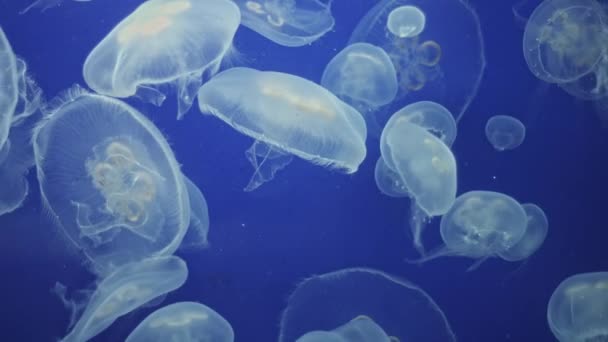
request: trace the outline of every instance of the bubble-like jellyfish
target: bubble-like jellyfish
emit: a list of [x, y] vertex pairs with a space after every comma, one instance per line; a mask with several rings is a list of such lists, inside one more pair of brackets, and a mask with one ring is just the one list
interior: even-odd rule
[[[325, 68], [321, 80], [321, 85], [329, 90], [341, 99], [354, 107], [364, 115], [369, 126], [375, 127], [377, 124], [373, 116], [378, 108], [391, 102], [395, 98], [398, 88], [396, 73], [390, 58], [384, 50], [368, 43], [355, 43], [345, 48], [332, 58]], [[379, 134], [381, 128], [376, 128]]]
[[202, 304], [194, 302], [179, 302], [164, 307], [155, 311], [144, 319], [127, 338], [125, 342], [152, 342], [156, 341], [161, 342], [169, 341], [192, 342], [198, 341], [229, 342], [234, 341], [234, 333], [232, 328], [228, 321], [219, 314], [210, 308]]
[[[382, 329], [386, 336], [391, 336], [390, 341], [421, 341], [434, 342], [457, 341], [443, 312], [428, 294], [420, 288], [406, 280], [376, 270], [363, 268], [350, 268], [314, 276], [301, 281], [288, 299], [286, 308], [282, 314], [280, 326], [279, 342], [291, 342], [308, 333], [315, 331], [320, 332], [343, 328], [342, 331], [359, 326], [370, 328], [372, 324]], [[363, 341], [358, 339], [324, 339], [316, 341]], [[298, 341], [311, 342], [315, 339], [303, 339]], [[375, 339], [367, 339], [366, 341], [383, 341]], [[321, 333], [323, 337], [328, 335]]]
[[496, 115], [489, 118], [485, 127], [485, 134], [490, 144], [498, 151], [512, 150], [520, 146], [524, 141], [526, 133], [526, 129], [523, 123], [519, 120], [511, 116], [503, 115]]
[[65, 305], [77, 314], [83, 308], [82, 312], [69, 333], [61, 340], [65, 342], [74, 341], [85, 341], [89, 340], [110, 326], [116, 319], [133, 311], [148, 302], [180, 287], [185, 283], [188, 273], [186, 263], [180, 258], [173, 256], [151, 258], [121, 266], [102, 280], [86, 303], [82, 303], [62, 298]]
[[203, 249], [209, 246], [208, 238], [207, 237], [209, 229], [209, 218], [207, 202], [201, 191], [188, 177], [184, 176], [184, 182], [188, 192], [190, 205], [190, 222], [186, 233], [179, 248], [182, 250], [196, 250]]
[[499, 256], [503, 252], [510, 249], [518, 243], [524, 235], [528, 221], [526, 213], [522, 207], [516, 200], [509, 196], [501, 193], [489, 191], [470, 191], [459, 196], [451, 208], [442, 218], [440, 224], [440, 232], [444, 245], [428, 255], [416, 261], [418, 263], [445, 256], [459, 256], [479, 259], [468, 270], [473, 270], [489, 257]]
[[241, 10], [242, 16], [242, 25], [247, 27], [274, 42], [283, 46], [296, 47], [311, 44], [333, 28], [335, 22], [331, 12], [331, 5], [333, 0], [234, 0]]
[[548, 220], [543, 210], [538, 206], [532, 203], [527, 203], [521, 205], [525, 212], [527, 217], [527, 223], [525, 232], [523, 236], [515, 245], [508, 249], [499, 253], [501, 258], [508, 261], [518, 261], [523, 260], [529, 257], [538, 250], [543, 243], [548, 233]]
[[307, 333], [295, 341], [298, 342], [330, 342], [334, 341], [341, 342], [364, 342], [368, 341], [385, 342], [395, 341], [397, 339], [391, 339], [391, 337], [387, 336], [383, 329], [370, 318], [366, 316], [359, 316], [331, 331], [315, 331]]
[[247, 153], [255, 171], [244, 191], [251, 191], [273, 178], [274, 173], [288, 164], [294, 155], [318, 165], [336, 169], [349, 174], [356, 172], [366, 153], [365, 143], [367, 132], [364, 119], [355, 109], [340, 100], [323, 87], [297, 76], [276, 72], [264, 72], [248, 68], [231, 68], [221, 73], [202, 86], [198, 94], [200, 112], [213, 114], [240, 132], [256, 140]]
[[571, 276], [560, 283], [553, 293], [549, 301], [547, 311], [547, 317], [550, 328], [556, 338], [562, 342], [580, 341], [584, 342], [603, 341], [608, 340], [608, 272], [595, 272], [578, 274]]
[[530, 70], [537, 78], [550, 83], [561, 83], [574, 81], [593, 70], [604, 56], [606, 48], [603, 42], [606, 38], [606, 15], [600, 4], [594, 0], [545, 0], [535, 9], [529, 18], [525, 30], [523, 40], [523, 50], [524, 56]]
[[377, 183], [382, 192], [397, 194], [403, 190], [402, 194], [411, 198], [411, 214], [410, 227], [412, 231], [415, 248], [424, 255], [424, 248], [421, 237], [425, 219], [430, 217], [443, 215], [450, 209], [456, 197], [457, 183], [457, 176], [456, 161], [449, 147], [439, 138], [433, 134], [423, 126], [415, 124], [413, 120], [416, 116], [409, 116], [407, 111], [400, 111], [392, 116], [385, 127], [380, 138], [381, 158], [384, 164], [378, 160], [376, 177]]
[[[347, 43], [366, 42], [384, 49], [391, 59], [397, 74], [399, 90], [394, 103], [395, 108], [399, 108], [408, 103], [424, 100], [442, 103], [458, 122], [477, 93], [486, 64], [484, 52], [484, 45], [478, 16], [465, 0], [382, 0], [370, 10], [358, 24]], [[449, 16], [449, 24], [446, 24], [446, 16]]]
[[61, 98], [35, 130], [33, 138], [39, 184], [44, 204], [72, 242], [88, 256], [99, 272], [105, 273], [113, 267], [147, 257], [172, 254], [178, 247], [190, 222], [190, 205], [182, 174], [171, 149], [159, 130], [151, 122], [135, 109], [116, 99], [87, 93], [79, 88], [73, 88]]
[[188, 111], [203, 80], [203, 74], [210, 76], [217, 72], [223, 59], [231, 50], [233, 37], [240, 22], [240, 13], [238, 7], [229, 0], [151, 0], [145, 2], [123, 20], [90, 52], [84, 64], [83, 75], [87, 85], [100, 94], [122, 98], [137, 95], [147, 101], [160, 105], [166, 97], [158, 88], [166, 84], [174, 85], [177, 89], [178, 107], [178, 118]]

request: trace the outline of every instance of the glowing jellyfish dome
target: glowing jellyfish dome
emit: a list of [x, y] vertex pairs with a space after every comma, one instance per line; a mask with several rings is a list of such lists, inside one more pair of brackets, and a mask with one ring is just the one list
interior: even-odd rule
[[476, 13], [465, 0], [383, 0], [373, 7], [359, 23], [351, 35], [349, 43], [366, 42], [384, 49], [391, 59], [397, 74], [399, 89], [394, 105], [397, 109], [409, 103], [424, 100], [436, 102], [444, 106], [459, 120], [465, 112], [477, 93], [486, 64], [483, 39], [479, 19]]
[[159, 130], [151, 122], [135, 109], [118, 100], [103, 96], [90, 94], [79, 89], [73, 89], [64, 96], [35, 130], [33, 137], [38, 179], [44, 204], [71, 241], [90, 258], [98, 272], [106, 273], [117, 266], [143, 258], [172, 254], [178, 247], [190, 222], [190, 208], [188, 195], [179, 166], [170, 147]]

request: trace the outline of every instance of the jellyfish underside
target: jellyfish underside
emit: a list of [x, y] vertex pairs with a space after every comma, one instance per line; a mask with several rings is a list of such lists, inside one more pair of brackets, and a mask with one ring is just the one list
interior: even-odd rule
[[396, 71], [398, 81], [401, 91], [405, 94], [412, 91], [418, 91], [422, 89], [426, 83], [434, 80], [441, 76], [439, 65], [441, 58], [441, 48], [439, 44], [431, 39], [420, 43], [419, 36], [399, 38], [394, 37], [389, 41], [389, 45], [383, 47], [387, 52], [392, 61]]

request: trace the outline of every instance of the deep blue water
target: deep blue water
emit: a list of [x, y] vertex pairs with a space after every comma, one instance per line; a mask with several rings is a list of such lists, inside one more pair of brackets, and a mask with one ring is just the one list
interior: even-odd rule
[[[458, 162], [459, 193], [480, 189], [504, 192], [523, 202], [535, 202], [545, 210], [550, 223], [548, 237], [540, 250], [524, 263], [509, 263], [493, 258], [473, 272], [464, 272], [473, 261], [462, 258], [442, 258], [419, 267], [406, 264], [403, 259], [415, 256], [407, 230], [408, 200], [388, 198], [377, 190], [373, 176], [374, 165], [379, 153], [377, 141], [368, 139], [368, 156], [355, 175], [338, 174], [297, 159], [271, 182], [251, 193], [241, 191], [252, 173], [243, 152], [252, 142], [216, 118], [200, 115], [195, 108], [182, 121], [175, 121], [175, 97], [171, 95], [161, 108], [129, 100], [152, 120], [168, 138], [185, 173], [199, 186], [209, 203], [211, 248], [191, 254], [177, 253], [187, 261], [190, 272], [187, 284], [167, 297], [166, 304], [184, 300], [199, 301], [215, 309], [233, 325], [237, 341], [276, 341], [279, 321], [287, 297], [299, 280], [312, 275], [355, 266], [371, 267], [406, 278], [427, 291], [443, 309], [459, 341], [554, 341], [546, 322], [546, 306], [551, 293], [563, 279], [576, 273], [608, 270], [608, 235], [605, 220], [608, 186], [608, 133], [590, 103], [580, 102], [555, 87], [542, 85], [529, 71], [521, 53], [522, 28], [517, 25], [510, 10], [515, 1], [470, 1], [480, 16], [486, 47], [487, 68], [478, 95], [459, 124], [459, 134], [453, 149]], [[23, 208], [0, 218], [0, 341], [51, 341], [65, 335], [70, 315], [50, 289], [57, 280], [75, 288], [85, 288], [93, 278], [82, 265], [82, 260], [43, 215], [35, 174], [30, 172], [31, 192]], [[0, 23], [16, 53], [27, 61], [31, 73], [48, 98], [75, 83], [84, 84], [81, 71], [85, 56], [112, 27], [136, 7], [142, 0], [94, 0], [89, 3], [66, 2], [41, 14], [37, 9], [21, 16], [16, 13], [28, 4], [23, 0], [0, 0]], [[283, 48], [244, 28], [240, 28], [233, 43], [243, 56], [245, 64], [255, 68], [289, 72], [318, 82], [326, 62], [345, 45], [354, 26], [373, 4], [373, 0], [334, 0], [333, 10], [337, 27], [310, 47]], [[487, 143], [483, 129], [488, 116], [503, 113], [519, 117], [527, 127], [526, 142], [514, 151], [498, 153]], [[143, 309], [123, 317], [93, 341], [121, 341], [153, 309]], [[425, 236], [426, 245], [439, 245], [438, 220], [433, 221]], [[447, 12], [444, 25], [451, 23]]]

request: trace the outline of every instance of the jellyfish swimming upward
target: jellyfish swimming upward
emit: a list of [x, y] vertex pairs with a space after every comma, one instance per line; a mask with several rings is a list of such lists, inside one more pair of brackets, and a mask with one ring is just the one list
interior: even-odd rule
[[145, 2], [123, 20], [90, 52], [84, 64], [83, 75], [87, 85], [100, 94], [123, 98], [135, 95], [160, 106], [166, 96], [157, 88], [168, 83], [177, 87], [178, 109], [178, 118], [186, 113], [193, 103], [196, 92], [202, 83], [203, 74], [210, 76], [217, 72], [223, 59], [231, 50], [233, 37], [240, 22], [240, 10], [231, 0], [208, 0], [204, 1], [184, 0], [153, 0]]

